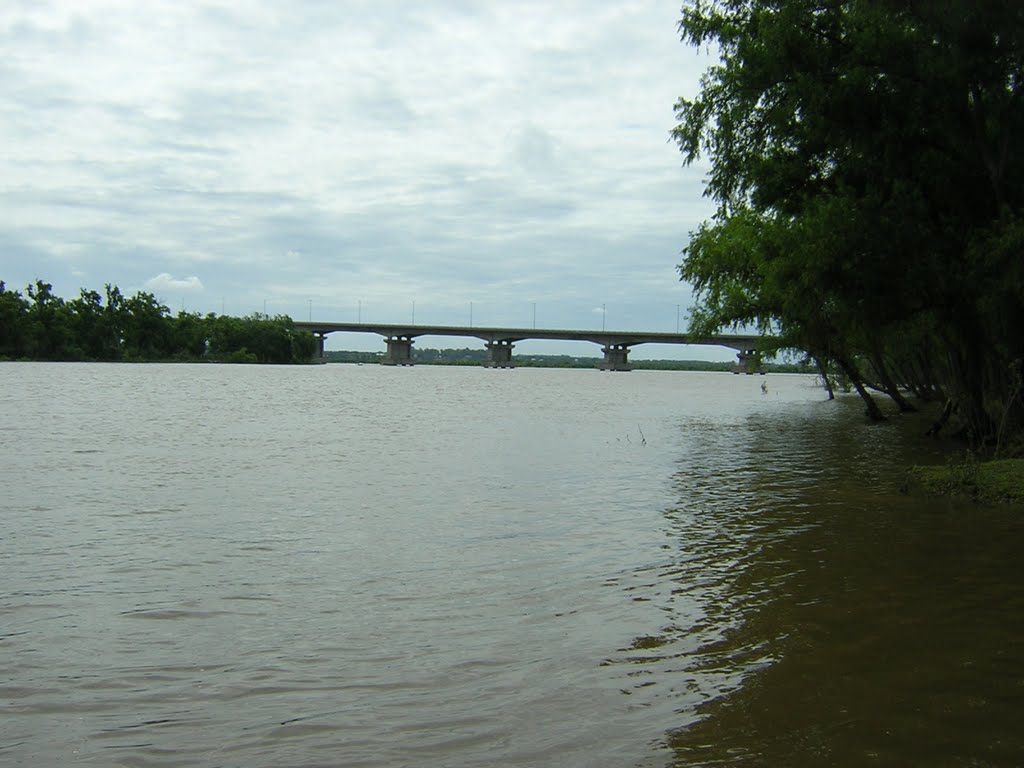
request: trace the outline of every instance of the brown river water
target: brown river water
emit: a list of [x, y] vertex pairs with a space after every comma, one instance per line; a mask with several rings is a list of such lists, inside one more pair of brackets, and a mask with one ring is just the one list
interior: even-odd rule
[[1024, 766], [1024, 516], [1019, 510], [917, 498], [900, 493], [907, 462], [944, 460], [947, 447], [920, 437], [925, 421], [903, 417], [881, 426], [867, 424], [855, 397], [828, 402], [811, 376], [703, 373], [352, 366], [287, 367], [4, 363], [0, 376], [0, 766], [617, 766]]

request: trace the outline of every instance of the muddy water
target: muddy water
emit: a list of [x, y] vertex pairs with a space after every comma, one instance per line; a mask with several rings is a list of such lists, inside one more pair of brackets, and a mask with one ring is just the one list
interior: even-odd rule
[[913, 499], [898, 492], [907, 456], [941, 458], [912, 425], [879, 429], [865, 424], [857, 402], [826, 403], [812, 379], [795, 376], [744, 377], [722, 374], [326, 366], [311, 368], [3, 364], [0, 368], [0, 704], [0, 762], [13, 765], [318, 766], [1016, 765], [1024, 753], [1017, 725], [1024, 708], [1024, 527], [1017, 512]]

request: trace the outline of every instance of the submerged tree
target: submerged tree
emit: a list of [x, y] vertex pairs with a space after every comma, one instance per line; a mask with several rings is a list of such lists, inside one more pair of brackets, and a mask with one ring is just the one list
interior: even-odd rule
[[1008, 0], [935, 0], [925, 3], [878, 0], [694, 0], [684, 7], [680, 29], [684, 42], [717, 48], [721, 60], [704, 74], [697, 97], [678, 101], [675, 137], [688, 164], [705, 154], [712, 163], [706, 193], [717, 202], [716, 215], [693, 234], [679, 271], [698, 291], [692, 329], [706, 333], [728, 326], [755, 325], [778, 336], [776, 344], [800, 348], [823, 365], [838, 367], [861, 393], [874, 417], [882, 416], [865, 386], [869, 381], [908, 408], [899, 390], [906, 387], [922, 395], [950, 394], [975, 438], [991, 436], [995, 422], [1024, 425], [1022, 405], [1013, 395], [1012, 361], [1024, 358], [1024, 58], [1024, 5]]

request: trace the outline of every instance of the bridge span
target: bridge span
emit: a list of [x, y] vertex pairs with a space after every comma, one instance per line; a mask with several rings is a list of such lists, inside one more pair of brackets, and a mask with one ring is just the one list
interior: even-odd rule
[[381, 360], [382, 365], [409, 366], [413, 364], [412, 346], [416, 338], [422, 336], [447, 336], [477, 338], [484, 341], [489, 354], [484, 366], [496, 368], [513, 368], [512, 351], [516, 342], [527, 340], [567, 340], [592, 342], [601, 346], [604, 357], [597, 367], [602, 370], [619, 371], [632, 370], [627, 358], [630, 348], [645, 343], [718, 346], [737, 350], [736, 372], [754, 373], [752, 366], [759, 336], [728, 334], [700, 337], [689, 334], [634, 331], [605, 331], [432, 325], [293, 321], [294, 328], [311, 332], [317, 338], [319, 356], [323, 359], [325, 338], [328, 334], [338, 332], [356, 332], [378, 334], [386, 341], [386, 351]]

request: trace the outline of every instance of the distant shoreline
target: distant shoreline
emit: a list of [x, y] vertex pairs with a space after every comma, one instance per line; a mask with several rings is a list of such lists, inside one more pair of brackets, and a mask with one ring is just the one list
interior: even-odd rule
[[[486, 361], [487, 350], [481, 349], [413, 349], [413, 362], [417, 365], [467, 366], [482, 366]], [[679, 360], [632, 360], [628, 361], [632, 368], [638, 370], [712, 371], [731, 372], [736, 368], [736, 363], [729, 361]], [[524, 354], [514, 356], [512, 362], [515, 367], [568, 368], [590, 369], [598, 367], [601, 357], [581, 357], [565, 355], [548, 355]], [[324, 361], [328, 363], [369, 364], [378, 364], [383, 353], [333, 350], [324, 352]], [[815, 368], [792, 363], [763, 363], [762, 368], [765, 373], [790, 373], [817, 374]]]
[[[333, 351], [325, 353], [324, 359], [313, 358], [307, 361], [280, 362], [261, 362], [248, 355], [232, 355], [216, 358], [211, 357], [133, 358], [117, 360], [101, 360], [84, 358], [46, 359], [0, 357], [0, 364], [15, 362], [78, 363], [153, 364], [299, 365], [336, 364], [379, 365], [380, 353]], [[734, 372], [736, 364], [727, 361], [678, 360], [630, 360], [630, 367], [635, 370], [651, 370], [705, 372]], [[513, 358], [513, 368], [597, 369], [602, 358], [525, 355]], [[484, 358], [432, 358], [422, 359], [414, 355], [413, 363], [417, 366], [484, 367]], [[812, 367], [793, 364], [763, 363], [761, 367], [763, 373], [818, 374]]]

